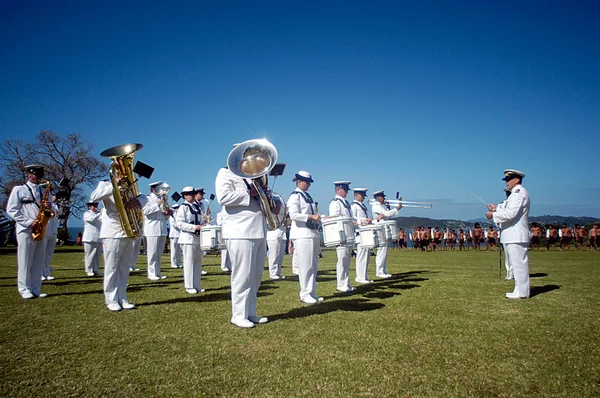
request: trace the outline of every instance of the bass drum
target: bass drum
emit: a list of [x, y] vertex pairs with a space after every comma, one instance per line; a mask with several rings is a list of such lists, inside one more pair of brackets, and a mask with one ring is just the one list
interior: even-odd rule
[[355, 239], [355, 233], [352, 217], [342, 216], [337, 217], [332, 217], [322, 220], [323, 234], [324, 245], [327, 247], [346, 246], [353, 246]]
[[209, 225], [201, 228], [200, 233], [200, 245], [202, 250], [221, 250], [226, 249], [226, 246], [222, 236], [222, 229], [220, 225]]

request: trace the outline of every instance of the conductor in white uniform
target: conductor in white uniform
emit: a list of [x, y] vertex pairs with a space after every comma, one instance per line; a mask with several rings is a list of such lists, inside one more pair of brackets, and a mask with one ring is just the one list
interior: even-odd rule
[[[373, 193], [376, 202], [372, 205], [372, 210], [373, 218], [378, 221], [382, 221], [397, 216], [398, 212], [403, 206], [400, 202], [395, 209], [388, 209], [385, 204], [385, 195], [383, 190], [380, 190]], [[387, 263], [386, 265], [388, 246], [386, 245], [384, 246], [379, 246], [377, 250], [376, 261], [376, 276], [380, 278], [390, 278], [392, 275], [387, 273]]]
[[215, 183], [216, 197], [224, 212], [222, 227], [222, 234], [227, 246], [227, 254], [231, 262], [232, 270], [231, 274], [232, 324], [242, 328], [250, 328], [258, 324], [268, 323], [267, 317], [259, 317], [256, 312], [258, 290], [261, 284], [266, 254], [266, 222], [260, 206], [256, 189], [244, 179], [234, 174], [227, 168], [223, 168], [218, 171]]
[[528, 298], [530, 294], [528, 259], [528, 248], [530, 237], [530, 233], [528, 221], [528, 215], [530, 208], [530, 201], [527, 191], [521, 184], [525, 174], [519, 170], [507, 169], [504, 173], [504, 180], [511, 193], [504, 206], [488, 205], [489, 212], [485, 213], [487, 218], [492, 220], [502, 227], [501, 242], [505, 247], [507, 257], [513, 271], [515, 283], [513, 292], [506, 293], [506, 297], [510, 299]]
[[[350, 284], [349, 272], [352, 248], [352, 245], [344, 244], [336, 247], [337, 259], [336, 269], [337, 281], [337, 290], [343, 292], [349, 292], [355, 290]], [[337, 181], [333, 182], [336, 195], [329, 205], [329, 216], [334, 217], [353, 217], [351, 207], [346, 199], [349, 189], [350, 181]]]

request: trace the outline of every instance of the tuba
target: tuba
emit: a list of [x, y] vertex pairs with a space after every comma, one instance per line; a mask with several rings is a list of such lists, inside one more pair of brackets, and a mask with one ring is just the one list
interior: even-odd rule
[[229, 170], [234, 174], [245, 179], [258, 192], [259, 202], [269, 230], [274, 230], [285, 224], [286, 210], [286, 204], [280, 195], [272, 192], [268, 186], [268, 174], [276, 164], [278, 159], [278, 153], [276, 148], [266, 139], [256, 139], [246, 141], [235, 146], [228, 156], [227, 163]]
[[137, 239], [142, 233], [144, 220], [142, 210], [135, 208], [128, 208], [125, 204], [139, 195], [137, 180], [133, 171], [133, 164], [135, 152], [139, 151], [144, 146], [141, 144], [126, 144], [107, 149], [100, 154], [103, 157], [111, 158], [113, 162], [110, 169], [110, 177], [113, 188], [113, 194], [117, 209], [123, 229], [127, 236], [132, 239]]
[[49, 207], [45, 205], [49, 198], [49, 194], [51, 189], [51, 185], [50, 181], [41, 181], [41, 184], [44, 184], [46, 186], [44, 194], [42, 198], [38, 213], [35, 220], [34, 225], [32, 228], [32, 236], [33, 240], [38, 241], [42, 240], [44, 238], [46, 229], [50, 218], [54, 218], [55, 214], [53, 210]]

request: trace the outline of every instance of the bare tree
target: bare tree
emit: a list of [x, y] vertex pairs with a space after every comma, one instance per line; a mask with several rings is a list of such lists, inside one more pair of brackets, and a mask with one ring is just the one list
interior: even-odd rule
[[94, 145], [77, 133], [70, 133], [63, 137], [51, 131], [42, 131], [35, 138], [35, 143], [25, 143], [18, 139], [9, 139], [0, 144], [0, 165], [4, 170], [3, 177], [0, 181], [0, 202], [4, 208], [8, 196], [15, 185], [22, 184], [26, 179], [25, 165], [35, 163], [45, 165], [45, 178], [50, 181], [55, 192], [59, 198], [63, 198], [64, 202], [70, 201], [70, 205], [59, 219], [60, 223], [59, 239], [66, 240], [68, 236], [67, 220], [72, 215], [79, 219], [86, 208], [87, 197], [83, 192], [83, 186], [93, 187], [101, 179], [106, 177], [109, 168], [101, 159], [93, 155]]

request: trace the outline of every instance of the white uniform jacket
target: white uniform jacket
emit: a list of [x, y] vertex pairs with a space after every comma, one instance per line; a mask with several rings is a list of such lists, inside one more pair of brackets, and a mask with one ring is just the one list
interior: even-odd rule
[[352, 213], [352, 217], [356, 220], [359, 225], [365, 225], [367, 224], [366, 219], [369, 218], [368, 215], [368, 210], [364, 203], [354, 200], [351, 205]]
[[100, 210], [95, 212], [88, 210], [83, 214], [84, 228], [82, 238], [82, 242], [90, 243], [93, 242], [100, 242], [100, 232], [102, 224], [102, 214]]
[[219, 203], [223, 208], [224, 214], [222, 226], [222, 235], [224, 239], [262, 239], [266, 238], [266, 222], [261, 209], [260, 204], [257, 199], [250, 196], [248, 187], [242, 178], [233, 174], [229, 169], [221, 168], [218, 173], [215, 182], [215, 186], [216, 196]]
[[[6, 212], [17, 224], [16, 232], [19, 233], [24, 231], [31, 232], [29, 227], [35, 220], [39, 212], [40, 202], [43, 196], [45, 186], [34, 184], [29, 181], [23, 185], [15, 186], [11, 192], [7, 204]], [[52, 203], [50, 196], [49, 199], [52, 209], [57, 216], [59, 210], [56, 204]]]
[[167, 236], [167, 216], [163, 212], [161, 206], [158, 205], [158, 201], [159, 197], [154, 193], [152, 193], [147, 196], [149, 205], [144, 207], [143, 211], [144, 215], [144, 236]]
[[372, 206], [372, 210], [373, 218], [376, 219], [379, 215], [383, 214], [384, 217], [383, 220], [389, 219], [388, 218], [397, 216], [398, 212], [399, 211], [395, 208], [391, 209], [392, 210], [387, 210], [385, 206], [379, 202], [375, 202]]
[[181, 205], [177, 211], [174, 227], [181, 231], [179, 236], [178, 243], [180, 244], [190, 244], [200, 246], [200, 231], [196, 231], [196, 226], [204, 224], [201, 213], [198, 209], [196, 205], [186, 202]]
[[179, 211], [178, 209], [175, 213], [175, 217], [172, 216], [169, 217], [169, 223], [170, 227], [169, 232], [169, 238], [178, 238], [180, 235], [180, 231], [176, 226], [176, 220], [175, 218]]
[[516, 185], [512, 190], [510, 195], [503, 207], [498, 206], [493, 214], [493, 221], [497, 224], [501, 224], [502, 230], [501, 239], [501, 243], [529, 243], [530, 233], [528, 222], [528, 215], [530, 207], [530, 203], [527, 191], [520, 185]]
[[338, 195], [336, 195], [334, 199], [330, 202], [329, 209], [329, 216], [338, 216], [353, 217], [352, 210], [350, 205], [345, 198]]
[[[290, 231], [290, 239], [311, 238], [320, 238], [319, 231], [316, 229], [309, 229], [306, 224], [308, 219], [308, 215], [312, 213], [310, 204], [306, 202], [302, 194], [292, 193], [288, 199], [287, 206], [292, 223]], [[304, 193], [298, 188], [294, 192]], [[316, 211], [314, 202], [312, 206], [313, 211]]]
[[[128, 238], [121, 225], [120, 219], [115, 202], [113, 194], [113, 184], [109, 181], [101, 181], [96, 189], [91, 194], [91, 200], [97, 202], [102, 201], [104, 206], [102, 213], [102, 223], [100, 233], [100, 239], [113, 238]], [[140, 194], [137, 198], [143, 207], [142, 211], [151, 205], [146, 196]]]

